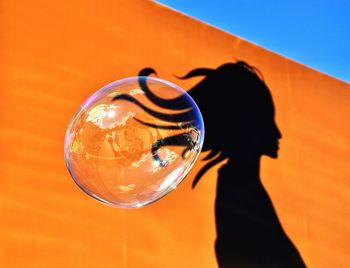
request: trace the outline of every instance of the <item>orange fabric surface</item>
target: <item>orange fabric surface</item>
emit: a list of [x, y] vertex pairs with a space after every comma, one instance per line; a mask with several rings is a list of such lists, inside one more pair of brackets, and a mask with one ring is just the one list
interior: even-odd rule
[[63, 159], [63, 144], [66, 127], [76, 108], [93, 92], [112, 81], [137, 74], [142, 68], [153, 67], [158, 71], [158, 75], [188, 89], [199, 80], [177, 80], [174, 75], [182, 75], [195, 68], [202, 67], [216, 68], [223, 63], [241, 59], [259, 68], [272, 93], [276, 108], [276, 120], [283, 133], [279, 159], [263, 158], [261, 177], [274, 205], [285, 231], [299, 250], [308, 267], [344, 267], [350, 262], [349, 195], [350, 153], [350, 85], [291, 61], [264, 49], [152, 2], [139, 0], [97, 1], [51, 1], [31, 0], [27, 1], [0, 1], [0, 66], [1, 108], [0, 139], [0, 267], [217, 267], [214, 251], [215, 230], [214, 205], [217, 166], [210, 171], [193, 191], [191, 185], [194, 175], [204, 164], [199, 160], [193, 171], [178, 189], [158, 202], [139, 210], [121, 210], [105, 206], [86, 196], [70, 178]]

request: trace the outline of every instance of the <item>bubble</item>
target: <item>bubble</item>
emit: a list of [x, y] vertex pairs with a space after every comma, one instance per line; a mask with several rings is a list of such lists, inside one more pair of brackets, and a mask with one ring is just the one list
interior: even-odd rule
[[75, 113], [68, 126], [65, 137], [64, 154], [67, 167], [76, 184], [86, 193], [92, 197], [102, 202], [113, 206], [125, 208], [135, 208], [142, 207], [158, 200], [174, 189], [185, 177], [191, 169], [199, 155], [203, 144], [204, 134], [204, 127], [202, 118], [198, 107], [189, 95], [179, 87], [167, 81], [152, 77], [141, 76], [123, 79], [112, 83], [104, 87], [95, 93], [84, 102]]

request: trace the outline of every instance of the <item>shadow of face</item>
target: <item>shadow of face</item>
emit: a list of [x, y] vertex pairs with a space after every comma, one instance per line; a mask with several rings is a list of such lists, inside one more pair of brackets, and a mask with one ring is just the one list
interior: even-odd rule
[[250, 120], [253, 126], [250, 130], [255, 141], [253, 146], [256, 146], [256, 150], [252, 149], [259, 155], [265, 155], [274, 158], [278, 158], [279, 140], [283, 137], [276, 123], [275, 118], [275, 110], [272, 97], [267, 87], [263, 89], [263, 94], [257, 94], [255, 104], [252, 110], [252, 114]]
[[[230, 137], [226, 138], [226, 148], [230, 151], [226, 152], [228, 156], [233, 155], [241, 155], [260, 156], [265, 155], [274, 158], [278, 158], [279, 142], [282, 136], [280, 131], [271, 112], [267, 113], [268, 110], [273, 110], [273, 106], [265, 108], [265, 110], [253, 109], [254, 112], [250, 115], [244, 114], [239, 118], [237, 118], [238, 124], [232, 124]], [[224, 131], [223, 128], [220, 132]]]
[[279, 140], [282, 136], [275, 121], [275, 112], [273, 100], [270, 92], [265, 82], [261, 79], [256, 70], [244, 63], [227, 63], [214, 70], [211, 70], [205, 78], [193, 88], [189, 92], [196, 102], [201, 110], [204, 120], [206, 131], [204, 150], [213, 150], [220, 151], [229, 157], [233, 155], [241, 154], [252, 155], [266, 155], [273, 158], [278, 158]]
[[270, 118], [269, 120], [263, 121], [263, 126], [260, 130], [255, 133], [258, 140], [256, 145], [258, 149], [258, 154], [260, 155], [264, 155], [268, 156], [272, 158], [277, 158], [278, 156], [279, 145], [279, 141], [282, 137], [281, 133], [274, 119], [275, 118]]

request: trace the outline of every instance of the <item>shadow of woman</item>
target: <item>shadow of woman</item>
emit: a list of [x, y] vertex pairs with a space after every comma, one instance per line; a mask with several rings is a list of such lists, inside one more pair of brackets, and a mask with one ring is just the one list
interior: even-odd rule
[[[215, 250], [218, 263], [220, 268], [235, 267], [263, 267], [284, 268], [293, 267], [297, 268], [306, 267], [298, 251], [284, 231], [280, 223], [271, 201], [260, 179], [260, 159], [264, 155], [274, 158], [278, 158], [279, 140], [282, 136], [275, 122], [275, 112], [273, 100], [270, 92], [257, 69], [242, 61], [227, 63], [215, 69], [199, 68], [192, 71], [180, 79], [187, 79], [199, 76], [205, 76], [200, 82], [188, 91], [201, 109], [206, 129], [206, 133], [203, 150], [209, 152], [205, 159], [207, 163], [198, 173], [193, 182], [193, 188], [209, 169], [227, 158], [227, 163], [219, 171], [216, 194], [215, 207], [215, 213], [217, 237], [215, 243]], [[189, 122], [193, 115], [184, 95], [174, 99], [163, 99], [154, 94], [147, 86], [147, 76], [156, 72], [150, 68], [146, 68], [139, 72], [140, 87], [150, 101], [160, 107], [175, 111], [187, 108], [186, 112], [175, 115], [180, 126], [174, 127], [181, 130], [181, 122]], [[180, 138], [184, 135], [178, 135], [165, 138], [156, 142], [152, 148], [154, 157], [157, 158], [158, 145], [165, 146], [169, 145], [184, 146], [191, 150], [191, 144]], [[147, 108], [131, 96], [118, 95], [113, 100], [125, 100], [133, 102], [155, 117], [167, 121], [173, 121], [174, 117], [170, 114], [162, 114]], [[142, 122], [151, 127], [160, 128], [160, 126]]]
[[278, 158], [279, 140], [282, 136], [274, 120], [275, 112], [273, 100], [270, 92], [257, 69], [241, 61], [234, 63], [227, 63], [213, 70], [202, 68], [196, 69], [187, 74], [183, 79], [199, 76], [204, 76], [203, 80], [188, 91], [201, 109], [206, 128], [206, 134], [203, 151], [211, 151], [205, 159], [210, 160], [197, 175], [193, 183], [194, 188], [207, 170], [224, 159], [229, 160], [219, 171], [216, 194], [215, 207], [216, 228], [217, 236], [215, 244], [216, 257], [220, 268], [229, 267], [306, 267], [298, 251], [284, 231], [280, 223], [271, 201], [260, 179], [260, 159], [264, 155], [274, 158]]

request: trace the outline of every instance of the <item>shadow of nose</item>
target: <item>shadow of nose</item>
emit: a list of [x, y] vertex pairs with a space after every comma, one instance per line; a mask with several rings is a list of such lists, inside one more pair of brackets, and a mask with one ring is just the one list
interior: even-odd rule
[[276, 123], [274, 123], [274, 127], [275, 129], [274, 130], [276, 139], [278, 140], [282, 138], [282, 134]]
[[282, 134], [278, 127], [277, 128], [277, 137], [278, 139], [282, 139]]

